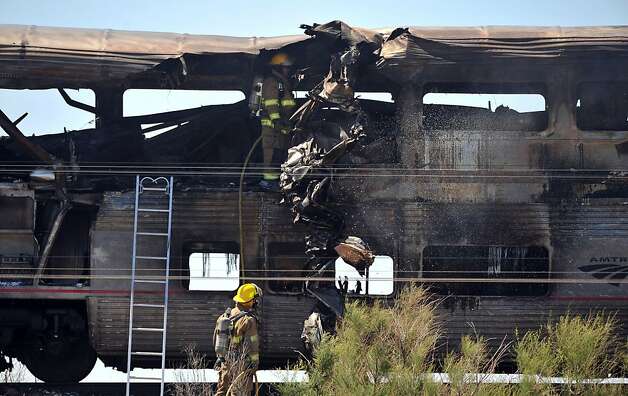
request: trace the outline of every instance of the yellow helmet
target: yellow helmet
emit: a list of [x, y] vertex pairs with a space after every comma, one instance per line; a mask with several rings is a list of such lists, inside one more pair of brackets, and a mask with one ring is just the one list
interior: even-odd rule
[[233, 298], [234, 301], [240, 303], [247, 303], [253, 300], [257, 297], [261, 296], [261, 290], [256, 284], [252, 283], [247, 283], [242, 285], [238, 288], [237, 293]]
[[274, 66], [292, 66], [293, 64], [293, 59], [285, 53], [280, 52], [273, 55], [269, 63]]

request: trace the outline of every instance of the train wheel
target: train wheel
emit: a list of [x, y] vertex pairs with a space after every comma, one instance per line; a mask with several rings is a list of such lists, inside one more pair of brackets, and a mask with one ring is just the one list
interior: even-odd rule
[[70, 339], [40, 339], [35, 342], [29, 343], [29, 348], [25, 355], [25, 363], [30, 372], [39, 379], [47, 383], [77, 383], [88, 375], [94, 367], [97, 357], [96, 353], [89, 343], [88, 338], [83, 336]]

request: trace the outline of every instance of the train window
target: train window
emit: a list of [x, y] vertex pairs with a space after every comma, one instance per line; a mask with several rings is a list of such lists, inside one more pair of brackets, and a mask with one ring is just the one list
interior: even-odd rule
[[237, 289], [239, 285], [239, 272], [240, 258], [239, 254], [218, 252], [192, 252], [188, 258], [190, 279], [189, 284], [189, 290], [198, 291], [232, 291]]
[[391, 256], [376, 256], [372, 265], [367, 269], [366, 274], [359, 273], [354, 267], [347, 263], [342, 258], [338, 258], [335, 263], [335, 271], [336, 287], [340, 289], [345, 289], [348, 294], [361, 295], [384, 296], [392, 294], [394, 289], [394, 281], [393, 277], [394, 271], [394, 263]]
[[[176, 90], [154, 89], [131, 89], [124, 92], [123, 101], [123, 108], [124, 116], [135, 116], [188, 109], [193, 108], [210, 105], [233, 104], [245, 99], [244, 93], [236, 90], [231, 91], [211, 90]], [[153, 137], [179, 126], [170, 124], [164, 128], [145, 133], [146, 138]], [[147, 128], [152, 127], [156, 124], [143, 124], [141, 128]]]
[[268, 248], [266, 260], [266, 266], [268, 270], [268, 276], [272, 278], [279, 278], [278, 280], [269, 280], [269, 287], [273, 292], [280, 293], [287, 293], [289, 294], [302, 292], [303, 284], [302, 280], [290, 280], [290, 278], [297, 277], [302, 277], [308, 275], [305, 271], [308, 259], [304, 253], [305, 249], [304, 243], [278, 242], [273, 242], [268, 244]]
[[578, 128], [582, 130], [597, 130], [624, 131], [628, 130], [628, 82], [624, 83], [616, 82], [589, 82], [579, 84], [577, 91], [576, 114], [576, 120]]
[[[423, 278], [440, 278], [439, 282], [432, 282], [432, 290], [439, 294], [451, 295], [537, 296], [544, 295], [549, 291], [547, 283], [529, 283], [509, 282], [509, 279], [547, 279], [549, 275], [549, 257], [548, 250], [544, 247], [535, 246], [527, 247], [501, 246], [427, 246], [423, 252]], [[456, 278], [456, 281], [448, 282], [446, 278]], [[478, 282], [477, 279], [486, 279], [488, 282]], [[473, 281], [465, 282], [465, 278]]]
[[500, 131], [541, 131], [547, 128], [548, 116], [542, 87], [535, 85], [510, 85], [495, 84], [483, 85], [449, 84], [430, 84], [425, 87], [423, 102], [423, 127], [427, 130], [477, 130]]
[[[27, 115], [19, 122], [18, 126], [23, 133], [28, 136], [63, 132], [65, 127], [68, 130], [80, 130], [94, 127], [94, 114], [67, 105], [57, 89], [33, 90], [22, 90], [0, 89], [0, 102], [3, 110], [11, 120], [16, 120], [25, 114], [25, 109], [29, 109]], [[78, 90], [66, 89], [67, 94], [75, 100], [91, 106], [95, 106], [95, 93], [89, 89], [82, 89]]]

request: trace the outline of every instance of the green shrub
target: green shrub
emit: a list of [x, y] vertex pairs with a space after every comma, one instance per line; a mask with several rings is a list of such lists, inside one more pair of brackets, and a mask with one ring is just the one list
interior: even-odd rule
[[[450, 353], [444, 358], [443, 369], [449, 376], [450, 384], [440, 384], [432, 380], [440, 331], [435, 312], [435, 303], [421, 287], [409, 286], [402, 291], [391, 307], [379, 302], [369, 305], [363, 302], [353, 302], [347, 305], [345, 316], [340, 323], [335, 336], [325, 335], [312, 360], [291, 369], [307, 369], [309, 381], [298, 383], [285, 383], [278, 386], [280, 393], [287, 396], [342, 395], [386, 396], [415, 395], [535, 395], [572, 394], [622, 394], [623, 387], [585, 383], [587, 378], [604, 378], [622, 367], [628, 367], [628, 343], [620, 349], [613, 335], [616, 323], [612, 317], [601, 314], [584, 318], [573, 316], [562, 317], [556, 322], [536, 331], [531, 331], [519, 336], [513, 347], [519, 372], [525, 376], [520, 384], [491, 384], [483, 377], [495, 372], [496, 366], [511, 345], [504, 344], [495, 352], [490, 352], [484, 339], [478, 336], [462, 338], [459, 351]], [[564, 376], [575, 383], [561, 387], [537, 381], [538, 377]], [[478, 379], [469, 375], [481, 373]]]

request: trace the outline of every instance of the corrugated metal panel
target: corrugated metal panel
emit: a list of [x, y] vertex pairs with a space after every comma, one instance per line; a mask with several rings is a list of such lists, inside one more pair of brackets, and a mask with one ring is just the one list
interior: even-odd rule
[[[213, 345], [212, 337], [216, 320], [232, 304], [231, 293], [219, 292], [204, 292], [192, 293], [184, 298], [172, 298], [169, 303], [168, 337], [167, 346], [169, 358], [184, 357], [183, 352], [186, 346], [194, 345], [197, 350], [213, 357]], [[287, 297], [272, 295], [265, 295], [263, 303], [261, 323], [262, 357], [267, 360], [285, 359], [294, 356], [294, 351], [301, 348], [300, 338], [303, 322], [315, 306], [312, 298]], [[98, 314], [92, 316], [92, 335], [95, 347], [98, 352], [107, 355], [122, 355], [126, 352], [128, 325], [129, 300], [125, 298], [107, 298], [92, 299], [93, 307], [90, 311]], [[139, 351], [159, 351], [161, 340], [160, 335], [139, 333], [134, 338], [134, 345]], [[160, 327], [160, 316], [150, 315], [150, 309], [136, 310], [134, 320], [138, 326], [151, 327]], [[138, 302], [150, 302], [150, 300], [138, 300]], [[151, 302], [158, 302], [158, 298]]]
[[592, 301], [559, 301], [548, 298], [514, 298], [510, 299], [492, 298], [477, 299], [479, 305], [473, 309], [457, 309], [449, 310], [443, 307], [438, 310], [449, 346], [455, 348], [459, 343], [462, 336], [479, 334], [494, 348], [498, 347], [504, 338], [508, 341], [512, 341], [517, 330], [522, 333], [529, 330], [536, 330], [547, 324], [550, 319], [556, 320], [562, 315], [581, 315], [585, 316], [593, 312], [604, 312], [608, 314], [616, 314], [615, 318], [619, 324], [618, 335], [623, 338], [628, 332], [628, 308], [624, 301], [608, 302], [603, 303]]
[[620, 203], [614, 205], [610, 204], [598, 204], [594, 203], [590, 205], [573, 205], [557, 208], [552, 211], [552, 233], [555, 238], [573, 237], [602, 238], [628, 238], [628, 205]]

